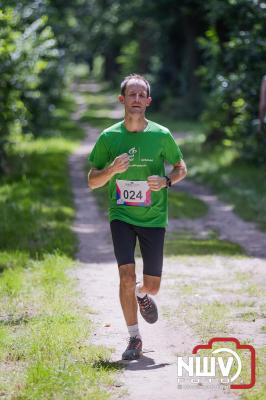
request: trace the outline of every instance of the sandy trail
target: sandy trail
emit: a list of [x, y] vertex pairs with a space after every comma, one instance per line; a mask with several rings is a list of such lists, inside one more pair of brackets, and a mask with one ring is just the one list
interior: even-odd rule
[[[160, 315], [159, 321], [153, 325], [149, 325], [139, 317], [139, 321], [144, 347], [144, 355], [139, 361], [129, 362], [120, 360], [126, 345], [127, 331], [123, 318], [118, 295], [118, 272], [113, 252], [108, 222], [99, 210], [95, 198], [87, 186], [84, 165], [88, 154], [96, 140], [98, 130], [83, 125], [88, 134], [78, 149], [71, 157], [69, 162], [71, 179], [77, 212], [73, 228], [78, 237], [80, 245], [77, 256], [78, 266], [72, 272], [72, 276], [77, 280], [81, 295], [81, 302], [91, 307], [96, 313], [90, 315], [95, 327], [93, 338], [93, 343], [107, 346], [113, 348], [112, 361], [119, 361], [124, 367], [118, 378], [118, 383], [112, 390], [112, 396], [137, 400], [143, 397], [164, 400], [180, 399], [189, 400], [198, 397], [203, 400], [240, 398], [237, 391], [226, 391], [201, 389], [199, 395], [198, 390], [182, 390], [177, 388], [176, 355], [184, 353], [190, 354], [193, 347], [201, 342], [191, 326], [187, 325], [185, 315], [176, 312], [186, 297], [179, 290], [182, 286], [197, 282], [196, 290], [189, 297], [192, 307], [203, 302], [217, 300], [230, 303], [239, 299], [247, 301], [247, 296], [242, 293], [244, 281], [232, 283], [236, 273], [251, 273], [255, 283], [265, 280], [265, 261], [257, 258], [238, 259], [218, 257], [211, 257], [207, 259], [201, 257], [165, 258], [161, 291], [156, 297]], [[265, 235], [249, 224], [240, 220], [227, 205], [221, 202], [204, 188], [189, 182], [184, 182], [180, 188], [196, 195], [208, 203], [211, 211], [204, 219], [195, 221], [171, 221], [169, 229], [179, 228], [186, 225], [192, 229], [219, 228], [221, 237], [238, 242], [244, 246], [251, 255], [265, 256]], [[265, 338], [261, 334], [260, 328], [262, 323], [259, 318], [255, 324], [230, 322], [230, 334], [235, 333], [240, 340], [251, 337], [255, 344], [265, 345]], [[142, 269], [141, 260], [137, 260], [137, 276], [141, 279]], [[218, 279], [221, 290], [219, 293], [213, 287]], [[79, 109], [75, 117], [79, 118]]]

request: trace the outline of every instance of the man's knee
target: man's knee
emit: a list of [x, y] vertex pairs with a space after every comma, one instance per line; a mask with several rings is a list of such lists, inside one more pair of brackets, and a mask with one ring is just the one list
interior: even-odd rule
[[145, 286], [146, 291], [148, 294], [155, 295], [159, 292], [159, 288], [158, 286], [154, 287], [156, 286], [151, 286], [147, 285], [149, 286]]
[[156, 295], [159, 291], [160, 288], [159, 287], [155, 287], [151, 289], [151, 293], [152, 295]]
[[155, 295], [159, 292], [161, 280], [161, 277], [153, 277], [145, 275], [144, 276], [144, 289], [148, 294]]
[[120, 286], [127, 289], [131, 289], [135, 288], [136, 284], [136, 279], [135, 268], [134, 264], [124, 264], [126, 265], [119, 266], [120, 284]]

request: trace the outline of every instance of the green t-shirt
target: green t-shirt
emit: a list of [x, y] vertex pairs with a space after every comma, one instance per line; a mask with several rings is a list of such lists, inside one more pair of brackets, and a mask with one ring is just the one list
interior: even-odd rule
[[116, 180], [139, 181], [146, 181], [149, 176], [154, 175], [165, 176], [165, 171], [164, 162], [166, 161], [171, 164], [179, 162], [182, 158], [182, 154], [172, 135], [168, 129], [154, 122], [149, 121], [144, 131], [138, 132], [131, 132], [126, 129], [124, 120], [102, 131], [89, 157], [89, 161], [95, 169], [103, 169], [112, 162], [115, 158], [123, 153], [128, 153], [130, 157], [130, 161], [129, 168], [125, 172], [116, 174], [109, 182], [109, 221], [117, 219], [135, 225], [145, 227], [165, 227], [168, 222], [168, 192], [167, 188], [163, 188], [159, 191], [151, 191], [151, 205], [147, 206], [117, 205], [117, 197]]

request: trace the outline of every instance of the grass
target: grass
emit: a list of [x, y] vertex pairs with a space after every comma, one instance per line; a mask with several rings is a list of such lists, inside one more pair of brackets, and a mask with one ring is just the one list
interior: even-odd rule
[[248, 282], [250, 279], [252, 275], [250, 272], [245, 272], [237, 271], [235, 274], [235, 280], [238, 282]]
[[241, 320], [250, 322], [254, 322], [257, 320], [255, 319], [260, 319], [264, 318], [265, 320], [265, 314], [254, 311], [249, 311], [251, 312], [244, 312], [240, 314], [238, 316]]
[[[100, 399], [107, 398], [104, 388], [112, 384], [112, 378], [107, 369], [94, 367], [94, 363], [107, 358], [109, 354], [106, 349], [85, 344], [90, 334], [91, 326], [81, 309], [75, 304], [75, 292], [72, 284], [66, 274], [66, 269], [72, 266], [73, 262], [70, 258], [57, 254], [45, 256], [42, 261], [30, 260], [26, 269], [5, 270], [0, 281], [1, 291], [0, 303], [1, 307], [1, 313], [6, 312], [6, 317], [2, 316], [0, 327], [0, 369], [8, 364], [11, 374], [0, 375], [0, 392], [15, 399], [45, 399], [49, 398], [80, 399], [91, 398], [93, 392]], [[13, 372], [17, 371], [18, 367], [22, 367], [15, 380]]]
[[103, 347], [92, 346], [88, 341], [92, 330], [88, 312], [76, 303], [77, 293], [66, 271], [74, 264], [73, 256], [76, 249], [76, 239], [70, 228], [74, 213], [74, 209], [68, 173], [68, 157], [83, 136], [83, 132], [68, 118], [74, 106], [68, 100], [57, 109], [54, 116], [55, 130], [50, 126], [40, 138], [13, 136], [14, 145], [9, 154], [10, 160], [10, 170], [8, 175], [1, 178], [0, 197], [0, 218], [1, 222], [0, 241], [0, 395], [14, 400], [57, 399], [105, 399], [109, 397], [108, 391], [113, 384], [113, 373], [118, 367], [109, 362], [110, 351]]
[[265, 296], [265, 292], [264, 288], [260, 287], [259, 285], [254, 283], [249, 280], [245, 282], [243, 280], [243, 284], [236, 292], [240, 294], [244, 294], [250, 297], [254, 297], [263, 299]]
[[210, 237], [205, 239], [196, 238], [192, 233], [188, 232], [181, 232], [177, 233], [167, 233], [165, 241], [164, 253], [166, 256], [187, 255], [232, 255], [236, 256], [245, 254], [244, 250], [242, 249], [240, 245], [224, 240], [220, 240], [214, 237]]
[[169, 218], [186, 218], [193, 219], [200, 218], [206, 215], [208, 211], [208, 207], [206, 203], [195, 197], [187, 193], [179, 191], [169, 191], [168, 202]]
[[74, 211], [71, 202], [71, 194], [66, 162], [66, 157], [73, 148], [73, 144], [62, 138], [39, 139], [26, 142], [17, 139], [16, 152], [23, 155], [23, 165], [21, 169], [22, 175], [2, 182], [0, 193], [0, 217], [3, 226], [0, 232], [1, 248], [12, 250], [15, 242], [17, 250], [27, 250], [33, 256], [59, 248], [63, 247], [65, 252], [70, 255], [74, 253], [75, 239], [69, 228], [69, 224], [74, 215]]

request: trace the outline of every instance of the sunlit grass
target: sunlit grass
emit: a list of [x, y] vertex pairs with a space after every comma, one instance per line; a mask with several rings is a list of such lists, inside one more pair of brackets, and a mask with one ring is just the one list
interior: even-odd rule
[[[112, 385], [112, 378], [107, 369], [95, 368], [94, 364], [100, 360], [107, 360], [110, 353], [107, 349], [86, 344], [91, 331], [91, 326], [83, 311], [75, 302], [75, 294], [73, 285], [66, 274], [66, 269], [73, 265], [73, 261], [64, 255], [46, 255], [42, 261], [30, 261], [27, 269], [6, 270], [0, 281], [1, 285], [0, 298], [1, 312], [9, 311], [9, 313], [1, 316], [0, 327], [0, 365], [7, 362], [16, 371], [17, 365], [22, 364], [23, 370], [14, 378], [13, 374], [0, 376], [0, 390], [4, 393], [19, 399], [45, 399], [54, 397], [61, 398], [75, 398], [79, 399], [88, 398], [93, 392], [100, 399], [108, 398], [106, 392], [97, 385]], [[5, 303], [8, 298], [14, 309], [6, 308]], [[23, 301], [23, 306], [14, 307]], [[110, 364], [109, 370], [116, 370]], [[18, 384], [20, 388], [19, 393], [17, 389]]]
[[73, 105], [69, 108], [65, 107], [55, 113], [56, 128], [53, 136], [52, 125], [40, 138], [13, 136], [13, 146], [9, 151], [10, 173], [1, 179], [0, 194], [0, 350], [0, 397], [8, 399], [30, 400], [63, 399], [105, 399], [109, 397], [108, 390], [113, 383], [113, 373], [118, 367], [109, 362], [110, 351], [103, 347], [92, 346], [89, 341], [91, 332], [91, 324], [86, 310], [77, 305], [75, 288], [67, 273], [68, 269], [74, 265], [73, 257], [77, 247], [76, 238], [70, 228], [75, 213], [69, 179], [68, 158], [71, 152], [75, 149], [83, 135], [82, 131], [70, 120], [70, 114], [73, 109]]
[[168, 198], [168, 202], [169, 218], [185, 218], [194, 219], [203, 217], [208, 211], [208, 207], [206, 203], [195, 197], [187, 193], [179, 191], [169, 191]]
[[223, 240], [213, 237], [203, 239], [195, 237], [192, 233], [186, 232], [170, 233], [170, 232], [166, 234], [164, 252], [165, 256], [188, 255], [241, 255], [245, 254], [244, 250], [237, 244], [229, 241]]

